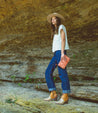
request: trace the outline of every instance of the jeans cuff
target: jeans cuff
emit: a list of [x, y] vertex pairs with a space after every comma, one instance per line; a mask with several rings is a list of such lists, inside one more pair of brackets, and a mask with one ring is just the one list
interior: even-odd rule
[[49, 92], [50, 91], [56, 90], [56, 88], [49, 88]]
[[71, 93], [71, 90], [63, 90], [63, 93]]

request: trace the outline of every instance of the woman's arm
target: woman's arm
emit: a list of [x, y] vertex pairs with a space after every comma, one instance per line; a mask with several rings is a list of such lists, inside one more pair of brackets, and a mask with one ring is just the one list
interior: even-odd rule
[[65, 33], [62, 28], [60, 32], [61, 36], [61, 57], [65, 56], [64, 55], [65, 42]]

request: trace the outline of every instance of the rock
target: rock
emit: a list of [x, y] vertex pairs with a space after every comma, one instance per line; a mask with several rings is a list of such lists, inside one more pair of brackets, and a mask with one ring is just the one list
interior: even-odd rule
[[[0, 81], [12, 82], [14, 83], [18, 83], [19, 86], [27, 88], [28, 87], [29, 89], [34, 86], [43, 90], [48, 90], [46, 85], [44, 86], [40, 83], [45, 83], [45, 71], [53, 55], [51, 46], [52, 40], [50, 37], [50, 32], [51, 30], [46, 18], [48, 14], [54, 10], [61, 14], [68, 20], [63, 23], [67, 28], [69, 44], [70, 48], [67, 53], [67, 54], [71, 59], [67, 67], [68, 75], [71, 82], [72, 93], [69, 96], [79, 99], [92, 101], [96, 103], [98, 99], [97, 97], [98, 75], [97, 50], [98, 46], [97, 35], [97, 27], [98, 29], [97, 20], [97, 1], [95, 0], [67, 0], [52, 1], [38, 0], [37, 1], [31, 0], [18, 1], [10, 0], [12, 1], [4, 0], [0, 2]], [[70, 107], [69, 112], [64, 109], [67, 113], [70, 112], [83, 112], [88, 112], [86, 108], [82, 111], [80, 107], [75, 109]], [[14, 88], [10, 86], [10, 88], [1, 87], [8, 91], [10, 89], [9, 94], [11, 93], [12, 89], [16, 88], [14, 93], [18, 92], [23, 90], [23, 88], [17, 89], [15, 86]], [[38, 112], [41, 112], [47, 110], [46, 112], [51, 112], [46, 105], [46, 109], [44, 110], [44, 103], [43, 106], [37, 107]], [[56, 78], [56, 82], [60, 82], [57, 67], [53, 74]], [[62, 109], [53, 108], [49, 106], [54, 113]], [[57, 83], [58, 92], [62, 93], [61, 92], [61, 88], [59, 83]], [[28, 107], [31, 102], [21, 100], [24, 105], [28, 103]], [[96, 112], [92, 106], [92, 109], [88, 107], [91, 113]], [[31, 94], [30, 90], [26, 90], [26, 92]], [[32, 111], [33, 111], [33, 108], [28, 108]], [[17, 112], [26, 112], [21, 110]], [[0, 86], [4, 84], [0, 82]], [[91, 81], [87, 84], [86, 81]], [[24, 92], [20, 93], [24, 95]], [[1, 93], [1, 95], [7, 93]], [[8, 111], [10, 112], [8, 107], [7, 109]], [[29, 84], [32, 83], [32, 85]], [[16, 108], [15, 111], [16, 113]]]
[[[8, 113], [8, 112], [11, 113], [15, 112], [22, 113], [28, 113], [26, 112], [30, 113], [34, 112], [35, 113], [37, 112], [46, 113], [44, 112], [49, 113], [61, 113], [62, 110], [62, 113], [64, 112], [69, 113], [78, 113], [82, 112], [87, 113], [97, 113], [97, 109], [98, 105], [95, 103], [93, 103], [85, 101], [74, 99], [70, 97], [69, 99], [69, 103], [62, 106], [60, 105], [55, 104], [55, 101], [53, 101], [47, 102], [43, 100], [45, 98], [49, 96], [49, 91], [48, 93], [46, 92], [41, 91], [43, 90], [39, 91], [34, 89], [33, 86], [28, 88], [28, 87], [21, 87], [25, 84], [24, 83], [22, 84], [21, 82], [22, 86], [18, 86], [18, 84], [12, 83], [3, 82], [2, 86], [1, 84], [0, 87], [0, 98], [1, 96], [0, 101], [0, 112], [3, 113], [1, 112]], [[9, 102], [5, 100], [13, 100]], [[30, 84], [29, 82], [29, 85], [32, 85], [32, 83]], [[59, 100], [60, 96], [58, 99]], [[26, 84], [24, 85], [26, 86]]]
[[[98, 84], [96, 82], [95, 84], [89, 83], [79, 82], [81, 83], [77, 82], [71, 82], [70, 80], [71, 92], [70, 94], [69, 92], [69, 96], [75, 98], [82, 100], [85, 100], [93, 102], [98, 102], [98, 97], [97, 94], [98, 96], [98, 92], [97, 88]], [[48, 87], [47, 87], [46, 83], [42, 84], [38, 84], [34, 86], [35, 88], [39, 90], [48, 91]], [[62, 94], [62, 92], [61, 83], [54, 83], [56, 84], [57, 92], [61, 94]]]
[[[24, 55], [21, 54], [23, 53], [11, 54], [5, 53], [1, 53], [0, 58], [0, 80], [19, 82], [18, 81], [24, 82], [22, 81], [25, 79], [26, 75], [30, 75], [29, 78], [33, 80], [36, 79], [40, 79], [40, 80], [40, 82], [45, 82], [45, 71], [50, 61], [53, 56], [53, 53], [51, 52], [51, 48], [45, 47], [47, 48], [41, 48], [43, 49], [37, 48], [33, 48], [31, 52], [27, 52], [27, 50], [26, 49]], [[79, 50], [80, 51], [84, 51], [77, 48], [75, 48], [76, 54], [77, 54], [77, 58], [74, 58], [72, 54], [75, 51], [70, 49], [67, 53], [68, 56], [70, 56], [71, 60], [68, 65], [67, 68], [68, 75], [70, 80], [73, 81], [86, 81], [84, 80], [96, 81], [98, 80], [97, 71], [97, 67], [96, 60], [91, 61], [89, 64], [88, 59], [89, 58], [89, 60], [93, 58], [91, 55], [91, 54], [93, 51], [91, 50], [89, 54], [90, 58], [89, 57], [80, 56]], [[54, 71], [53, 75], [59, 80], [58, 70], [57, 67]], [[97, 42], [96, 44], [94, 41], [94, 48], [96, 49]], [[89, 48], [91, 46], [89, 42], [88, 45]], [[95, 51], [95, 54], [97, 54], [97, 51]], [[84, 45], [83, 49], [85, 47], [85, 43]], [[78, 47], [80, 48], [79, 45]], [[82, 60], [79, 59], [81, 58]], [[42, 79], [43, 77], [43, 80], [41, 80]], [[71, 46], [70, 48], [72, 48]]]

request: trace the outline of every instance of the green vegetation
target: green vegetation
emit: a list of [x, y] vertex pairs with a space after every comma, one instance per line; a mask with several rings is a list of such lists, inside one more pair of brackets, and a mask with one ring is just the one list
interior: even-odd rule
[[56, 77], [53, 77], [54, 81], [56, 80]]
[[25, 80], [23, 80], [24, 82], [31, 81], [30, 77], [29, 76], [31, 75], [27, 74], [25, 77]]
[[12, 75], [11, 78], [14, 83], [16, 76], [16, 75]]
[[11, 105], [11, 103], [14, 104], [15, 104], [16, 100], [17, 102], [17, 98], [16, 95], [14, 99], [10, 98], [9, 98], [5, 100], [6, 103], [10, 103]]

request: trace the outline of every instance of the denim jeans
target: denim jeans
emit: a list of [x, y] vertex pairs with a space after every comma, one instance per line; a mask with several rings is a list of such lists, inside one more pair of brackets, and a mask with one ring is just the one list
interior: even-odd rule
[[[45, 71], [45, 77], [46, 81], [49, 91], [57, 90], [56, 89], [56, 88], [53, 77], [53, 73], [56, 67], [58, 67], [58, 73], [62, 83], [61, 82], [62, 92], [65, 93], [71, 93], [69, 80], [68, 75], [66, 70], [67, 68], [66, 66], [65, 69], [63, 69], [60, 67], [58, 65], [59, 62], [61, 57], [61, 50], [58, 50], [53, 53], [54, 54], [50, 62], [49, 63], [49, 64]], [[66, 54], [66, 50], [64, 50], [64, 54]]]

